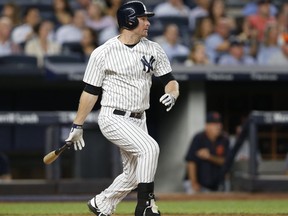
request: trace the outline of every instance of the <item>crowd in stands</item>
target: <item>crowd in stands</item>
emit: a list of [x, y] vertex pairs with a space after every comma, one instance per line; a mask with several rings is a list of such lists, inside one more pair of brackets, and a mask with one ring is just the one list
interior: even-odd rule
[[[284, 0], [276, 4], [271, 0], [256, 0], [247, 2], [239, 9], [237, 14], [229, 13], [229, 7], [226, 0], [143, 0], [149, 10], [153, 10], [156, 14], [151, 20], [149, 39], [154, 40], [161, 45], [172, 63], [180, 63], [187, 66], [212, 64], [227, 65], [288, 65], [288, 1]], [[40, 67], [44, 64], [43, 58], [47, 55], [70, 54], [80, 55], [87, 60], [92, 51], [110, 38], [119, 34], [116, 17], [117, 8], [126, 0], [52, 0], [45, 2], [39, 0], [39, 3], [21, 5], [20, 1], [8, 1], [0, 6], [0, 56], [15, 54], [29, 55], [36, 56]]]

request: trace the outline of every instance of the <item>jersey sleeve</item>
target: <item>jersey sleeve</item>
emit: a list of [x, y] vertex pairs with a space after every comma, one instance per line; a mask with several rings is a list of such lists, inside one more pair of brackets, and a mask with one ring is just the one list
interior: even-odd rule
[[104, 77], [105, 73], [105, 69], [104, 64], [105, 66], [104, 56], [104, 52], [103, 47], [98, 47], [98, 48], [94, 50], [89, 59], [85, 72], [83, 80], [84, 82], [93, 86], [101, 87]]
[[156, 53], [157, 51], [157, 56], [156, 69], [154, 75], [157, 77], [162, 76], [172, 71], [171, 65], [169, 60], [166, 54], [162, 48], [159, 44], [155, 43]]

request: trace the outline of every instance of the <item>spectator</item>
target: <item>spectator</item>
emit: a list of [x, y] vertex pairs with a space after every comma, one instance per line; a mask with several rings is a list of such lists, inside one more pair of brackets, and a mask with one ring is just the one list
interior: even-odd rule
[[108, 15], [114, 18], [114, 19], [117, 24], [116, 19], [117, 21], [116, 17], [117, 11], [119, 7], [123, 4], [123, 0], [105, 0], [107, 11], [107, 15]]
[[84, 59], [88, 60], [88, 58], [93, 51], [94, 49], [98, 47], [98, 36], [96, 32], [92, 29], [88, 27], [86, 27], [81, 31], [83, 31], [83, 35], [82, 40], [78, 43], [71, 43], [73, 44], [68, 43], [68, 46], [63, 48], [63, 54], [71, 54], [76, 53], [82, 55]]
[[200, 41], [204, 42], [209, 35], [213, 33], [213, 25], [211, 19], [207, 16], [205, 17], [201, 17], [197, 18], [196, 25], [196, 27], [193, 35], [192, 36], [192, 42], [195, 41]]
[[247, 17], [249, 26], [254, 29], [257, 30], [257, 39], [260, 41], [264, 40], [263, 39], [265, 29], [267, 24], [273, 22], [277, 21], [276, 20], [275, 16], [274, 16], [270, 14], [270, 10], [271, 0], [258, 0], [258, 7], [257, 14], [253, 15], [251, 15]]
[[288, 66], [288, 33], [284, 33], [279, 36], [279, 41], [278, 41], [280, 45], [281, 50], [273, 55], [269, 60], [268, 63], [270, 65], [275, 65], [280, 66], [280, 65], [284, 66]]
[[165, 28], [163, 36], [157, 37], [154, 40], [160, 44], [160, 45], [163, 49], [168, 57], [169, 60], [173, 62], [173, 58], [176, 56], [188, 56], [189, 52], [189, 48], [183, 45], [179, 42], [180, 38], [179, 37], [179, 29], [177, 25], [175, 24], [170, 24], [165, 27]]
[[42, 67], [44, 63], [44, 59], [45, 55], [52, 55], [59, 54], [61, 51], [61, 46], [53, 41], [49, 40], [49, 32], [50, 34], [52, 30], [53, 32], [53, 23], [50, 21], [46, 20], [39, 23], [39, 24], [34, 27], [34, 29], [36, 36], [31, 40], [26, 43], [25, 48], [25, 54], [28, 55], [36, 56], [37, 58], [39, 68], [40, 67]]
[[230, 39], [230, 44], [229, 53], [221, 56], [218, 63], [220, 65], [255, 65], [256, 63], [253, 57], [249, 55], [246, 55], [244, 51], [244, 44], [242, 41], [235, 37], [232, 37], [231, 41]]
[[207, 52], [210, 62], [216, 64], [218, 61], [221, 55], [226, 54], [227, 54], [230, 47], [230, 44], [229, 39], [231, 27], [228, 20], [226, 18], [222, 18], [216, 22], [214, 29], [214, 32], [207, 37], [205, 41], [205, 44]]
[[277, 23], [274, 23], [267, 26], [265, 31], [264, 34], [264, 39], [262, 43], [260, 45], [257, 56], [257, 60], [258, 64], [262, 65], [266, 65], [271, 57], [276, 53], [277, 53], [280, 51], [280, 47], [278, 45], [278, 41], [279, 29]]
[[13, 28], [17, 26], [21, 23], [20, 18], [20, 9], [18, 5], [14, 3], [10, 2], [9, 2], [5, 4], [4, 3], [1, 14], [3, 16], [9, 17], [10, 18], [12, 22], [12, 26]]
[[92, 1], [93, 0], [76, 0], [74, 1], [70, 1], [71, 8], [74, 10], [80, 10], [78, 9], [82, 10], [87, 11], [89, 6]]
[[112, 26], [104, 29], [100, 32], [99, 31], [98, 37], [98, 41], [99, 45], [103, 44], [104, 43], [109, 39], [113, 37], [118, 35], [119, 33], [118, 27], [116, 26]]
[[106, 9], [105, 4], [99, 1], [95, 1], [90, 4], [88, 8], [86, 22], [86, 26], [87, 26], [93, 29], [98, 32], [99, 32], [104, 29], [112, 26], [116, 26], [116, 24], [115, 20], [112, 16], [108, 16], [106, 13]]
[[239, 18], [239, 26], [237, 31], [235, 31], [235, 35], [242, 41], [243, 41], [245, 45], [244, 48], [245, 53], [252, 56], [254, 58], [256, 58], [258, 53], [259, 42], [257, 38], [257, 31], [254, 29], [250, 27], [248, 20], [243, 17], [241, 20]]
[[73, 15], [73, 11], [71, 8], [68, 0], [53, 0], [52, 4], [54, 16], [52, 20], [53, 21], [55, 26], [53, 27], [56, 29], [61, 26], [64, 25], [68, 24], [71, 20]]
[[193, 31], [195, 29], [196, 25], [196, 20], [199, 18], [208, 16], [208, 11], [210, 3], [210, 0], [195, 0], [195, 2], [197, 6], [192, 9], [191, 10], [189, 14], [189, 29]]
[[208, 15], [210, 18], [214, 26], [217, 22], [223, 18], [226, 18], [227, 21], [230, 26], [230, 28], [231, 30], [235, 28], [236, 25], [235, 22], [234, 18], [230, 17], [228, 17], [226, 13], [227, 9], [225, 5], [225, 4], [224, 0], [212, 0], [214, 1], [210, 1], [210, 4], [208, 10]]
[[1, 151], [0, 153], [0, 182], [4, 181], [8, 181], [12, 179], [12, 176], [10, 168], [10, 164], [8, 159], [6, 155], [4, 155]]
[[12, 32], [12, 40], [13, 42], [24, 46], [25, 43], [32, 38], [33, 38], [34, 34], [33, 28], [39, 23], [41, 19], [40, 17], [40, 13], [38, 9], [38, 8], [33, 7], [29, 7], [24, 11], [23, 20], [23, 24], [20, 25], [14, 28], [14, 29]]
[[[257, 1], [259, 0], [255, 0], [251, 1], [251, 0], [247, 3], [246, 3], [241, 12], [242, 15], [246, 17], [250, 16], [251, 15], [255, 15], [257, 13], [258, 7]], [[270, 6], [270, 12], [272, 16], [275, 16], [276, 15], [278, 10], [276, 6], [272, 4]]]
[[93, 51], [94, 49], [98, 47], [98, 42], [97, 33], [92, 29], [88, 27], [83, 29], [83, 37], [80, 43], [82, 47], [82, 52], [86, 59], [88, 60], [88, 58]]
[[279, 31], [282, 32], [288, 32], [288, 1], [282, 3], [279, 13], [276, 16], [277, 23], [279, 27]]
[[1, 17], [0, 20], [0, 56], [7, 55], [16, 54], [20, 53], [21, 50], [19, 46], [13, 42], [12, 41], [10, 35], [11, 37], [11, 33], [13, 26], [13, 24], [9, 17]]
[[187, 60], [184, 62], [185, 66], [202, 65], [206, 65], [210, 64], [210, 62], [207, 55], [206, 56], [206, 52], [205, 45], [204, 44], [200, 42], [197, 42], [194, 44], [193, 45]]
[[117, 24], [116, 13], [119, 7], [122, 5], [123, 1], [124, 0], [105, 0], [107, 9], [107, 15], [113, 18], [115, 22], [115, 25], [108, 27], [99, 32], [99, 45], [104, 43], [105, 42], [109, 39], [119, 34], [118, 26]]
[[57, 29], [56, 33], [55, 34], [57, 43], [61, 44], [61, 45], [65, 42], [80, 42], [82, 38], [82, 31], [85, 26], [85, 12], [82, 10], [75, 10], [73, 16], [72, 20], [69, 24], [63, 25]]
[[166, 2], [160, 3], [156, 6], [154, 10], [155, 16], [159, 17], [172, 16], [181, 16], [189, 18], [188, 17], [190, 12], [190, 8], [184, 4], [183, 0], [166, 0]]
[[218, 112], [209, 112], [207, 115], [205, 129], [197, 133], [193, 138], [188, 151], [185, 158], [186, 164], [186, 172], [184, 184], [185, 191], [190, 194], [202, 192], [215, 191], [223, 190], [223, 186], [225, 179], [220, 178], [221, 169], [228, 155], [229, 151], [229, 140], [227, 135], [223, 132], [221, 116]]

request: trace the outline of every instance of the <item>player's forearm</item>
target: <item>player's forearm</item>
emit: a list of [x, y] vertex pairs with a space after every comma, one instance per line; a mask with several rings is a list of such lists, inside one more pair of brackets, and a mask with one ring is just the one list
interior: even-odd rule
[[75, 118], [73, 123], [76, 124], [83, 125], [86, 118], [93, 108], [98, 99], [98, 95], [93, 95], [88, 93], [84, 91], [83, 91], [81, 95], [78, 109], [77, 113], [76, 118]]
[[179, 85], [177, 81], [175, 80], [171, 80], [173, 81], [168, 82], [166, 86], [165, 87], [165, 93], [171, 94], [173, 97], [177, 99], [179, 95]]

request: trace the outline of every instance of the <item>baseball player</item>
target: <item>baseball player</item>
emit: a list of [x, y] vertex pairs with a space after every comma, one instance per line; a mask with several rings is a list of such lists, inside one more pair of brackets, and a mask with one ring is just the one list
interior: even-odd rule
[[116, 36], [94, 50], [90, 57], [83, 79], [86, 85], [81, 95], [78, 109], [69, 137], [65, 140], [73, 143], [75, 150], [84, 148], [83, 131], [82, 126], [88, 114], [92, 109], [102, 92], [101, 107], [98, 119], [100, 130], [107, 139], [119, 147], [123, 165], [123, 173], [118, 176], [109, 187], [88, 201], [90, 211], [99, 216], [107, 216], [113, 213], [117, 205], [128, 193], [137, 187], [137, 205], [134, 212], [136, 216], [145, 216], [161, 215], [155, 203], [154, 190], [154, 178], [157, 166], [159, 153], [159, 147], [156, 141], [149, 135], [147, 131], [145, 110], [149, 108], [149, 97], [152, 80], [152, 75], [159, 77], [164, 85], [164, 94], [159, 101], [165, 105], [167, 111], [171, 110], [179, 94], [179, 87], [178, 83], [171, 74], [171, 66], [162, 48], [156, 43], [146, 39], [150, 23], [147, 17], [152, 17], [154, 13], [146, 11], [145, 5], [139, 1], [131, 1], [122, 5], [117, 12], [117, 19], [120, 30], [120, 35]]

